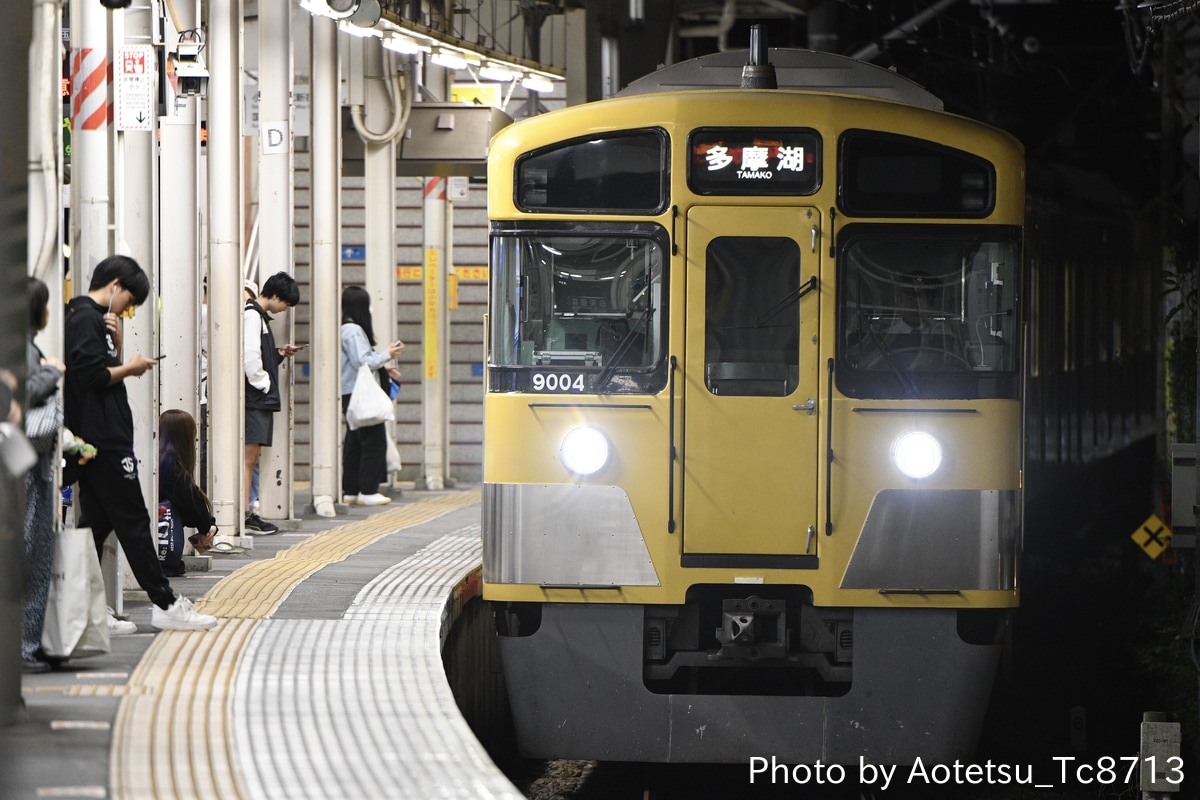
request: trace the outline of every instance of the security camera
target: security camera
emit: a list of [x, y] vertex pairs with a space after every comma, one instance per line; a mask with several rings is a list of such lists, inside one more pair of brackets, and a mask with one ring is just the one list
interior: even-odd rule
[[206, 95], [209, 73], [203, 61], [197, 57], [191, 58], [172, 56], [171, 59], [177, 79], [179, 95], [200, 96]]
[[357, 11], [360, 4], [360, 0], [325, 0], [328, 11], [328, 15], [336, 19], [350, 18]]

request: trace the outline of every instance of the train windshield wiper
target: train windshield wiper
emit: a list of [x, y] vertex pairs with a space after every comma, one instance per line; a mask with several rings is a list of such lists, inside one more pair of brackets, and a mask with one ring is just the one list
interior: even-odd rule
[[892, 370], [899, 380], [908, 390], [913, 397], [918, 394], [916, 385], [910, 374], [901, 368], [890, 346], [886, 341], [872, 326], [868, 325], [867, 330], [870, 337], [882, 355], [884, 360]]
[[802, 298], [817, 287], [817, 278], [814, 274], [810, 279], [782, 299], [756, 319], [754, 327], [759, 327], [782, 311]]
[[640, 319], [626, 332], [605, 364], [593, 385], [593, 389], [600, 390], [611, 380], [621, 359], [631, 347], [637, 335], [645, 334], [648, 329], [649, 323], [654, 313], [654, 307], [648, 306]]

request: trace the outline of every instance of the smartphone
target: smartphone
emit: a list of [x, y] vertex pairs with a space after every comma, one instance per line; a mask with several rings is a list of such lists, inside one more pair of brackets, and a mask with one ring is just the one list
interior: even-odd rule
[[309, 346], [308, 343], [306, 343], [302, 344], [294, 345], [295, 350], [301, 350], [306, 348]]

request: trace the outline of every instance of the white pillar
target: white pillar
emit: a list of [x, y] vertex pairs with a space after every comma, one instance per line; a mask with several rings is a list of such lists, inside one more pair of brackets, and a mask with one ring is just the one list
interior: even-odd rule
[[[366, 288], [372, 299], [372, 323], [379, 347], [384, 347], [397, 340], [397, 297], [395, 244], [396, 228], [395, 198], [396, 146], [394, 139], [383, 142], [364, 140], [366, 276]], [[388, 130], [400, 109], [393, 108], [385, 88], [384, 60], [395, 58], [384, 50], [380, 39], [370, 38], [362, 42], [366, 130], [377, 133]], [[394, 425], [388, 424], [387, 435], [394, 436]]]
[[214, 514], [220, 531], [217, 541], [249, 547], [253, 539], [241, 535], [244, 498], [244, 372], [242, 354], [242, 312], [243, 302], [241, 210], [242, 192], [241, 140], [242, 136], [240, 90], [242, 5], [240, 0], [209, 0], [208, 61], [209, 77], [208, 112], [209, 320], [209, 413], [224, 424], [213, 424], [210, 460]]
[[54, 90], [60, 73], [61, 9], [55, 2], [44, 2], [33, 5], [33, 26], [29, 73], [36, 79], [30, 84], [40, 89], [30, 93], [28, 150], [29, 154], [28, 237], [27, 241], [29, 272], [47, 283], [50, 296], [48, 325], [38, 336], [38, 342], [44, 353], [61, 357], [63, 353], [63, 262], [61, 242], [62, 194], [61, 154], [63, 150], [62, 125], [62, 103], [60, 93]]
[[[122, 321], [123, 345], [122, 360], [136, 352], [153, 359], [159, 354], [157, 335], [158, 301], [157, 223], [156, 214], [157, 182], [155, 178], [157, 110], [150, 102], [148, 129], [124, 130], [115, 125], [114, 200], [116, 251], [130, 256], [139, 263], [150, 279], [150, 292], [146, 301], [135, 313], [134, 318]], [[124, 380], [134, 426], [134, 449], [144, 502], [150, 515], [150, 535], [156, 537], [158, 452], [157, 441], [158, 400], [157, 371], [171, 368], [166, 359], [158, 367], [142, 376]], [[155, 13], [147, 0], [141, 0], [138, 4], [113, 14], [114, 51], [118, 59], [123, 49], [152, 45]], [[122, 569], [125, 588], [136, 588], [136, 581], [127, 569]], [[121, 609], [121, 597], [109, 596], [114, 609]], [[155, 68], [152, 56], [144, 65], [154, 74]], [[120, 63], [114, 63], [114, 74], [120, 70]]]
[[313, 16], [312, 21], [312, 40], [310, 65], [312, 130], [311, 143], [311, 260], [312, 264], [310, 405], [312, 417], [312, 487], [314, 508], [321, 516], [333, 516], [334, 498], [340, 498], [340, 329], [340, 109], [338, 101], [337, 25], [328, 18]]
[[[160, 226], [160, 257], [159, 286], [162, 302], [160, 333], [161, 352], [166, 354], [165, 367], [158, 370], [160, 404], [163, 409], [176, 408], [189, 412], [200, 425], [199, 369], [203, 295], [200, 238], [201, 205], [199, 95], [178, 95], [173, 85], [165, 88], [167, 106], [160, 120], [160, 171], [158, 203]], [[174, 4], [178, 17], [166, 21], [167, 42], [177, 42], [179, 32], [173, 29], [176, 22], [186, 31], [198, 25], [198, 0], [187, 0]]]
[[[288, 0], [259, 0], [259, 146], [258, 150], [259, 268], [260, 283], [280, 270], [294, 275], [293, 241], [294, 215], [291, 13], [292, 3]], [[260, 459], [260, 492], [261, 516], [270, 519], [288, 519], [293, 516], [294, 362], [286, 359], [280, 369], [281, 412], [275, 415], [273, 445], [263, 449]], [[294, 312], [279, 317], [272, 325], [278, 343], [293, 342]]]
[[[426, 177], [424, 194], [424, 264], [423, 391], [423, 427], [424, 449], [423, 481], [426, 489], [436, 491], [445, 488], [448, 460], [448, 387], [449, 383], [448, 334], [448, 274], [451, 266], [447, 238], [453, 234], [447, 224], [447, 178]], [[436, 67], [426, 67], [425, 80], [440, 96], [449, 97], [454, 72]]]
[[72, 145], [72, 203], [71, 258], [73, 270], [73, 295], [86, 290], [93, 268], [98, 262], [112, 253], [113, 245], [110, 233], [109, 162], [109, 52], [108, 31], [109, 13], [98, 1], [76, 0], [70, 4], [71, 25]]
[[436, 491], [445, 489], [447, 383], [448, 379], [445, 354], [447, 347], [447, 270], [449, 265], [445, 245], [446, 233], [446, 201], [447, 180], [443, 177], [426, 177], [424, 194], [424, 271], [423, 388], [424, 484], [426, 489]]

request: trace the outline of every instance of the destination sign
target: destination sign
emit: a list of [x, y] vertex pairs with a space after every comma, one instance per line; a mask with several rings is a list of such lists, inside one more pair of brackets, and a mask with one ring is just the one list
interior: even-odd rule
[[698, 194], [745, 195], [810, 195], [820, 187], [820, 136], [812, 129], [777, 129], [722, 128], [694, 130], [689, 139], [688, 184]]

